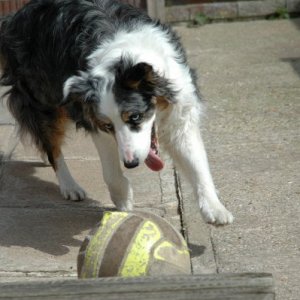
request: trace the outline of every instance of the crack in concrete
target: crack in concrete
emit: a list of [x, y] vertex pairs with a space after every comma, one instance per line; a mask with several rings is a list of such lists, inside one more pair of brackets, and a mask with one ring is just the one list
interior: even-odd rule
[[49, 274], [70, 274], [74, 273], [74, 271], [58, 270], [53, 271], [45, 270], [35, 271], [31, 271], [13, 270], [8, 271], [4, 270], [0, 270], [0, 277], [2, 273], [3, 274], [9, 274], [13, 273], [28, 274], [38, 274], [42, 273]]
[[[185, 222], [184, 211], [184, 204], [180, 179], [179, 175], [176, 170], [176, 168], [174, 168], [174, 181], [177, 199], [178, 199], [178, 212], [180, 219], [181, 234], [182, 234], [187, 243], [188, 246], [189, 244], [189, 240], [187, 227]], [[190, 263], [192, 275], [194, 273], [192, 261], [190, 258]]]
[[178, 201], [178, 212], [180, 219], [181, 228], [181, 232], [184, 238], [187, 240], [188, 236], [187, 233], [187, 229], [185, 224], [184, 215], [184, 211], [183, 198], [181, 190], [181, 186], [179, 174], [177, 172], [175, 168], [174, 169], [174, 174], [175, 186], [176, 194]]
[[216, 272], [217, 274], [220, 273], [218, 260], [217, 251], [217, 247], [213, 239], [212, 229], [213, 231], [212, 227], [209, 231], [209, 235], [210, 241], [212, 248], [213, 256], [216, 268]]
[[161, 195], [160, 199], [160, 203], [163, 204], [164, 204], [164, 198], [165, 194], [164, 196], [163, 184], [163, 180], [161, 176], [161, 173], [158, 173], [159, 182], [160, 194]]

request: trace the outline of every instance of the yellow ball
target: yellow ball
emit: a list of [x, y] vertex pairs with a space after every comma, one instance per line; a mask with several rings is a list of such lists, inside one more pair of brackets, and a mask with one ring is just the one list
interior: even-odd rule
[[79, 251], [77, 265], [79, 278], [112, 277], [112, 276], [131, 277], [162, 275], [191, 274], [189, 252], [186, 242], [178, 231], [164, 219], [156, 215], [144, 212], [104, 212], [100, 222], [90, 233], [85, 239]]

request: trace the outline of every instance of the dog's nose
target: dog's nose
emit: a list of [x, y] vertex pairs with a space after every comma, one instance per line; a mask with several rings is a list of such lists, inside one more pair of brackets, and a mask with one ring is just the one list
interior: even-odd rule
[[139, 164], [139, 160], [138, 158], [134, 158], [132, 161], [128, 162], [129, 161], [124, 161], [124, 166], [129, 169], [137, 167]]

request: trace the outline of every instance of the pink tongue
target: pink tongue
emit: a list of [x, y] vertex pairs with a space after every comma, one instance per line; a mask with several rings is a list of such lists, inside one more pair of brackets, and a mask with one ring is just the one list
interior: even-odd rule
[[156, 153], [151, 148], [148, 156], [145, 161], [146, 165], [152, 170], [155, 171], [159, 171], [163, 169], [164, 165], [164, 163]]

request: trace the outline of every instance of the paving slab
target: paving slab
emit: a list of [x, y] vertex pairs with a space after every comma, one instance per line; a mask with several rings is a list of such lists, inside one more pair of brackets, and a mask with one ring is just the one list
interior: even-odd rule
[[[192, 258], [194, 272], [202, 272], [203, 265], [213, 270], [215, 262], [216, 272], [271, 272], [275, 276], [277, 299], [299, 300], [300, 282], [300, 205], [299, 173], [300, 165], [300, 138], [299, 134], [300, 122], [300, 36], [299, 31], [300, 20], [284, 21], [263, 21], [217, 24], [191, 29], [180, 27], [178, 31], [186, 45], [191, 64], [198, 69], [203, 94], [207, 102], [207, 117], [204, 121], [203, 130], [213, 176], [221, 198], [235, 216], [235, 222], [230, 226], [222, 228], [209, 227], [203, 234], [199, 228], [198, 213], [190, 202], [191, 198], [183, 187], [183, 194], [186, 211], [187, 236], [196, 246], [201, 254], [201, 246], [204, 254]], [[215, 261], [211, 263], [209, 256], [204, 252], [211, 247]]]

